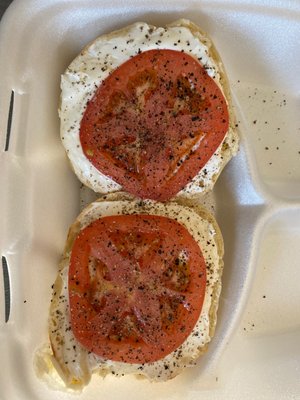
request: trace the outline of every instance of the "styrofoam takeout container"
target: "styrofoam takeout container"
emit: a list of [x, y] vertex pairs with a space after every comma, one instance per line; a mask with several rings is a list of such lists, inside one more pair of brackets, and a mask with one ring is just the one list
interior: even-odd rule
[[0, 43], [1, 221], [0, 245], [4, 280], [0, 277], [0, 351], [1, 357], [0, 400], [72, 399], [74, 394], [52, 391], [36, 377], [33, 367], [34, 350], [47, 340], [47, 321], [51, 290], [68, 228], [82, 206], [80, 185], [70, 168], [59, 138], [58, 108], [60, 75], [82, 48], [98, 35], [141, 19], [158, 26], [182, 17], [190, 18], [212, 37], [224, 61], [230, 79], [241, 135], [241, 148], [236, 158], [231, 161], [221, 176], [210, 199], [225, 240], [225, 265], [217, 331], [206, 355], [199, 360], [198, 366], [165, 383], [152, 383], [132, 377], [116, 378], [109, 376], [104, 379], [96, 377], [81, 395], [81, 399], [201, 399], [300, 399], [300, 393], [300, 79], [300, 1], [244, 1], [88, 0], [15, 0], [0, 23]]

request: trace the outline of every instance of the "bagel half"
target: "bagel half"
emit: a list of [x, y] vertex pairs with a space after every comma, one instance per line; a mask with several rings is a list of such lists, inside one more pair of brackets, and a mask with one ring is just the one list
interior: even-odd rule
[[[104, 197], [92, 203], [84, 209], [70, 228], [62, 260], [60, 264], [57, 278], [53, 286], [53, 294], [51, 302], [49, 322], [49, 336], [51, 346], [39, 352], [37, 366], [38, 374], [51, 383], [60, 381], [60, 386], [80, 391], [89, 381], [94, 373], [104, 376], [109, 373], [118, 376], [133, 374], [145, 377], [152, 381], [164, 381], [174, 377], [187, 367], [195, 365], [200, 355], [205, 351], [214, 334], [216, 324], [218, 304], [221, 288], [221, 278], [223, 267], [223, 242], [220, 230], [214, 218], [206, 209], [201, 206], [190, 208], [174, 202], [168, 203], [160, 203], [148, 200], [144, 201], [136, 200], [124, 193], [116, 193]], [[100, 357], [84, 348], [75, 337], [70, 324], [70, 312], [68, 292], [68, 273], [72, 248], [76, 238], [81, 231], [93, 221], [106, 216], [121, 214], [144, 214], [164, 216], [175, 220], [185, 227], [197, 242], [202, 252], [206, 266], [206, 278], [207, 282], [202, 310], [195, 326], [185, 341], [174, 351], [163, 358], [151, 363], [137, 364], [108, 360]]]
[[142, 22], [138, 22], [117, 31], [100, 36], [84, 48], [69, 66], [61, 78], [61, 103], [59, 111], [61, 123], [61, 138], [74, 171], [81, 182], [96, 192], [103, 194], [124, 190], [120, 184], [96, 168], [86, 156], [83, 151], [79, 136], [82, 117], [89, 102], [102, 82], [117, 68], [130, 58], [143, 51], [160, 48], [176, 50], [185, 52], [197, 59], [205, 68], [208, 74], [215, 82], [222, 92], [227, 104], [229, 116], [229, 128], [223, 140], [202, 169], [173, 197], [187, 199], [197, 199], [206, 192], [211, 191], [222, 170], [238, 149], [238, 137], [228, 81], [222, 61], [211, 39], [196, 25], [187, 19], [181, 19], [163, 28], [157, 28]]

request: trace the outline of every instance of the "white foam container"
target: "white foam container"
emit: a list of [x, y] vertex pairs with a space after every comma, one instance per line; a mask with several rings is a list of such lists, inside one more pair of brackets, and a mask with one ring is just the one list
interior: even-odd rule
[[[209, 400], [300, 399], [300, 102], [300, 1], [239, 1], [93, 0], [14, 0], [0, 24], [0, 132], [1, 228], [0, 243], [1, 255], [7, 261], [11, 294], [10, 318], [5, 321], [4, 283], [0, 273], [0, 351], [1, 357], [0, 400], [72, 399], [77, 395], [52, 391], [36, 377], [33, 368], [34, 350], [47, 340], [47, 320], [51, 291], [68, 228], [80, 209], [80, 185], [70, 168], [59, 138], [58, 106], [60, 75], [82, 47], [98, 35], [142, 19], [155, 25], [168, 23], [180, 17], [190, 18], [212, 37], [225, 63], [232, 89], [241, 135], [241, 150], [226, 168], [216, 185], [212, 197], [225, 242], [225, 267], [217, 330], [208, 351], [196, 367], [165, 383], [151, 383], [131, 377], [116, 378], [110, 375], [104, 379], [96, 377], [79, 397], [84, 400], [96, 399]], [[14, 94], [9, 143], [6, 136], [12, 89]]]

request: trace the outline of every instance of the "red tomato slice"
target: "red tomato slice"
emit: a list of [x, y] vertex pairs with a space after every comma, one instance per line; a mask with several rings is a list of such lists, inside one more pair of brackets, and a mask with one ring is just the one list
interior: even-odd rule
[[117, 182], [127, 191], [139, 197], [165, 201], [177, 194], [203, 167], [214, 153], [222, 141], [229, 127], [229, 119], [226, 101], [220, 89], [201, 64], [188, 54], [171, 50], [150, 50], [133, 57], [118, 68], [103, 82], [88, 105], [81, 121], [80, 138], [83, 151], [86, 156], [97, 169]]
[[145, 215], [123, 215], [104, 217], [95, 221], [81, 231], [74, 242], [70, 260], [69, 275], [69, 298], [72, 330], [78, 341], [88, 350], [106, 359], [131, 363], [144, 363], [159, 360], [178, 348], [190, 334], [198, 319], [203, 305], [206, 283], [206, 265], [198, 244], [184, 227], [176, 221], [166, 217]]

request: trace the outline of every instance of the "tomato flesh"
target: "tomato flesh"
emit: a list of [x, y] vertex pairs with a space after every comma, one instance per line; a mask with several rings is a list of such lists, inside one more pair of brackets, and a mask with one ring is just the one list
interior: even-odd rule
[[184, 226], [173, 220], [166, 217], [143, 215], [121, 215], [105, 217], [96, 220], [80, 232], [74, 242], [70, 260], [69, 273], [69, 299], [72, 331], [79, 342], [88, 350], [106, 359], [131, 363], [144, 363], [159, 360], [178, 348], [190, 334], [200, 315], [205, 294], [206, 276], [206, 265], [201, 251], [197, 243]]
[[188, 54], [172, 50], [150, 50], [141, 53], [121, 65], [104, 80], [87, 106], [81, 122], [80, 139], [84, 154], [97, 169], [123, 186], [125, 190], [139, 197], [165, 201], [177, 194], [205, 165], [223, 140], [229, 126], [227, 103], [219, 87], [197, 60]]

